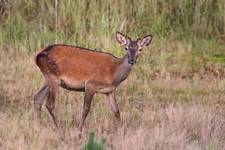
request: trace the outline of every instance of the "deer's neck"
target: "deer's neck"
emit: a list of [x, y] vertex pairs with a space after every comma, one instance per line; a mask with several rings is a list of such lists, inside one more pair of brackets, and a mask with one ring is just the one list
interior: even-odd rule
[[116, 70], [114, 75], [114, 79], [113, 83], [116, 85], [118, 85], [127, 78], [132, 68], [132, 65], [128, 63], [128, 55], [125, 55], [123, 59], [122, 58]]

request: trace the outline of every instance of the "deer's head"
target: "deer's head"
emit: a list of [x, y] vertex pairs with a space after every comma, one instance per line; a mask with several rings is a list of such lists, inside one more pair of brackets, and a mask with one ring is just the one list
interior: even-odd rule
[[119, 43], [124, 47], [127, 53], [128, 57], [128, 63], [132, 65], [134, 65], [135, 64], [138, 57], [141, 52], [143, 47], [147, 46], [151, 43], [152, 39], [152, 35], [148, 35], [141, 39], [133, 40], [129, 37], [127, 37], [121, 33], [119, 32], [116, 33], [116, 38]]

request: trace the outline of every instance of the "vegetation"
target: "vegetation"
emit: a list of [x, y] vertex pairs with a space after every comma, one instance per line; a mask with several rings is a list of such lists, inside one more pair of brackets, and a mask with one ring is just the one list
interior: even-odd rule
[[105, 141], [103, 138], [100, 142], [96, 142], [94, 136], [95, 138], [95, 136], [94, 132], [90, 132], [89, 134], [89, 138], [87, 143], [84, 147], [83, 150], [104, 150], [105, 148], [104, 149], [105, 145]]
[[[0, 149], [81, 149], [88, 139], [88, 132], [92, 129], [96, 129], [96, 137], [106, 137], [106, 149], [163, 149], [196, 149], [223, 150], [225, 146], [225, 69], [225, 0], [219, 0], [110, 0], [85, 0], [81, 1], [75, 0], [60, 1], [56, 0], [0, 0], [0, 126]], [[40, 133], [34, 133], [33, 116], [33, 95], [41, 86], [43, 78], [40, 72], [35, 66], [33, 60], [36, 52], [40, 49], [54, 43], [64, 43], [109, 52], [119, 57], [123, 56], [124, 52], [115, 39], [115, 34], [118, 30], [134, 38], [141, 37], [151, 33], [154, 37], [152, 43], [149, 47], [143, 50], [143, 55], [139, 59], [127, 80], [119, 87], [117, 97], [123, 120], [123, 127], [118, 127], [115, 123], [115, 119], [107, 104], [104, 96], [98, 95], [94, 98], [91, 113], [87, 119], [81, 141], [74, 140], [74, 128], [78, 121], [82, 106], [82, 94], [60, 90], [60, 94], [57, 99], [57, 113], [60, 120], [61, 128], [65, 136], [61, 141], [46, 110], [43, 106], [42, 129]], [[90, 134], [90, 142], [94, 134]]]
[[[168, 66], [167, 71], [180, 74], [183, 71], [181, 65], [186, 70], [195, 72], [201, 69], [198, 67], [206, 68], [208, 64], [214, 63], [218, 64], [217, 68], [225, 65], [224, 48], [224, 35], [225, 29], [224, 12], [225, 2], [222, 0], [212, 1], [214, 0], [200, 0], [197, 2], [194, 0], [188, 0], [176, 1], [172, 0], [164, 1], [147, 0], [143, 1], [141, 0], [135, 1], [131, 0], [115, 1], [99, 1], [91, 0], [79, 1], [69, 0], [65, 2], [54, 0], [32, 1], [34, 0], [2, 0], [0, 6], [1, 13], [0, 16], [0, 43], [1, 47], [8, 45], [12, 46], [17, 51], [22, 51], [32, 55], [39, 49], [53, 43], [63, 43], [75, 45], [112, 52], [116, 55], [122, 56], [122, 51], [115, 51], [120, 48], [117, 43], [112, 44], [111, 41], [115, 39], [115, 33], [118, 29], [132, 37], [139, 37], [150, 33], [154, 35], [154, 41], [155, 45], [151, 51], [157, 53], [160, 49], [163, 54], [156, 59], [151, 57], [146, 57], [144, 63], [149, 64], [146, 60], [153, 59], [154, 64], [150, 64], [152, 69], [159, 71], [163, 69], [164, 65]], [[172, 49], [161, 49], [165, 45], [169, 45]], [[178, 51], [176, 46], [180, 46], [185, 52]], [[199, 59], [203, 62], [198, 62]], [[175, 58], [176, 63], [173, 62]]]

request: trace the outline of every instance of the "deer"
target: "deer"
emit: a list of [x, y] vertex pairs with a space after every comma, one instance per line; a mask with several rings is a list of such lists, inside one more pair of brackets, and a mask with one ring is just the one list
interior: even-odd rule
[[151, 42], [153, 38], [151, 34], [146, 36], [141, 39], [133, 40], [120, 32], [116, 32], [116, 39], [121, 46], [125, 49], [126, 53], [123, 58], [119, 58], [109, 53], [100, 51], [93, 50], [76, 46], [61, 44], [54, 44], [46, 47], [36, 54], [35, 61], [36, 64], [42, 73], [45, 80], [44, 84], [39, 91], [35, 94], [33, 99], [34, 103], [34, 118], [37, 129], [40, 129], [41, 120], [41, 108], [46, 98], [45, 105], [54, 123], [56, 128], [58, 128], [58, 123], [55, 111], [55, 100], [59, 90], [59, 87], [72, 91], [84, 92], [83, 108], [80, 117], [79, 123], [77, 128], [78, 132], [82, 133], [82, 129], [86, 118], [89, 112], [92, 100], [95, 94], [99, 93], [106, 95], [110, 106], [118, 122], [122, 122], [118, 105], [116, 99], [115, 92], [118, 86], [127, 78], [136, 62], [139, 55], [141, 54], [142, 48], [148, 46]]

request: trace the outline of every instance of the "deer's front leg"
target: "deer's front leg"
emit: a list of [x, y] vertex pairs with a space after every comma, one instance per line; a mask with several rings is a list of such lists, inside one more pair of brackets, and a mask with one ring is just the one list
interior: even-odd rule
[[84, 124], [86, 118], [90, 110], [91, 102], [95, 93], [94, 88], [93, 89], [92, 85], [87, 85], [85, 88], [84, 100], [83, 107], [80, 120], [78, 127], [78, 132], [81, 132], [82, 130], [82, 128]]
[[107, 97], [109, 101], [110, 106], [112, 111], [114, 112], [115, 116], [120, 124], [122, 123], [120, 115], [120, 113], [117, 102], [116, 101], [115, 92], [112, 93], [108, 94], [107, 93]]

